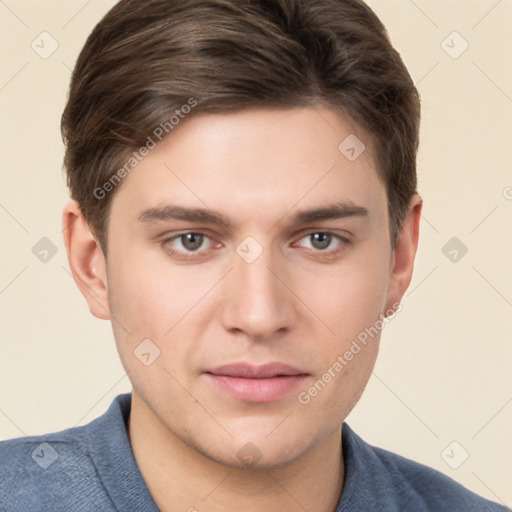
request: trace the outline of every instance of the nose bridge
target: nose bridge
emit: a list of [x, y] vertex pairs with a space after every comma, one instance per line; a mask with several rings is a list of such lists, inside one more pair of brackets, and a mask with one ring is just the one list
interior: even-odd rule
[[243, 331], [252, 338], [264, 338], [279, 330], [288, 329], [293, 321], [294, 308], [286, 288], [275, 275], [275, 267], [279, 267], [270, 247], [266, 248], [256, 246], [253, 240], [246, 240], [239, 245], [233, 261], [233, 269], [230, 273], [230, 283], [229, 295], [224, 305], [224, 321], [226, 329]]

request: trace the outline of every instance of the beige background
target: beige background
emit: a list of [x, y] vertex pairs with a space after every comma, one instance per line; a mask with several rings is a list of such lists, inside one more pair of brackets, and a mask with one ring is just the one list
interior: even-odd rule
[[[420, 191], [425, 201], [420, 246], [413, 281], [403, 301], [404, 309], [384, 331], [380, 357], [364, 397], [349, 418], [350, 425], [368, 441], [435, 467], [481, 494], [512, 506], [512, 388], [510, 379], [512, 310], [512, 171], [512, 69], [512, 0], [372, 0], [370, 4], [387, 26], [423, 97], [422, 145], [419, 156]], [[59, 124], [72, 68], [89, 32], [114, 2], [95, 0], [49, 2], [0, 1], [0, 38], [1, 46], [0, 91], [1, 127], [0, 222], [2, 237], [0, 276], [0, 438], [48, 432], [86, 423], [103, 413], [115, 395], [130, 390], [129, 382], [118, 359], [109, 322], [94, 319], [70, 276], [62, 239], [59, 215], [68, 195], [61, 169], [63, 153]], [[46, 236], [57, 246], [57, 254], [43, 264], [32, 252], [33, 245]], [[453, 236], [468, 247], [468, 253], [454, 263], [441, 250]], [[45, 30], [58, 42], [58, 49], [45, 60], [31, 48], [32, 40], [50, 50], [51, 39], [38, 36]], [[452, 58], [465, 44], [453, 31], [457, 31], [470, 45], [458, 58]], [[467, 450], [469, 457], [458, 469], [450, 468], [464, 455]]]

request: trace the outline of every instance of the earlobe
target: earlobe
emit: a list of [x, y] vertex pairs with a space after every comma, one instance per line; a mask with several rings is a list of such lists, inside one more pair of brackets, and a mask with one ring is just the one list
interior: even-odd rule
[[419, 235], [419, 227], [423, 202], [420, 196], [416, 194], [411, 201], [399, 231], [391, 260], [390, 277], [388, 289], [387, 308], [392, 308], [394, 304], [399, 304], [411, 281], [415, 257], [418, 245]]
[[63, 238], [72, 275], [76, 283], [87, 302], [90, 312], [98, 318], [107, 320], [111, 319], [108, 301], [108, 288], [105, 259], [101, 248], [88, 226], [77, 202], [71, 199], [64, 207], [62, 217]]

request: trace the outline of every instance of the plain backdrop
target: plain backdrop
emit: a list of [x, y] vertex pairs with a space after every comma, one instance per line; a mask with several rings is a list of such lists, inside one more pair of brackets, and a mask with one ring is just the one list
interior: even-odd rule
[[[512, 324], [512, 150], [512, 0], [371, 0], [370, 4], [385, 23], [421, 94], [423, 105], [422, 136], [418, 161], [419, 189], [424, 201], [419, 250], [413, 280], [403, 300], [403, 310], [383, 331], [379, 360], [363, 397], [347, 421], [365, 440], [436, 468], [478, 493], [511, 506], [512, 444], [511, 328]], [[130, 391], [130, 384], [119, 361], [109, 323], [92, 317], [70, 274], [61, 233], [61, 210], [68, 197], [62, 170], [63, 147], [60, 135], [60, 119], [74, 62], [90, 31], [114, 2], [102, 1], [7, 1], [0, 1], [0, 107], [1, 111], [0, 194], [1, 257], [0, 274], [0, 439], [47, 432], [87, 423], [104, 412], [116, 394]], [[37, 256], [38, 244], [54, 244], [56, 253], [43, 262]]]

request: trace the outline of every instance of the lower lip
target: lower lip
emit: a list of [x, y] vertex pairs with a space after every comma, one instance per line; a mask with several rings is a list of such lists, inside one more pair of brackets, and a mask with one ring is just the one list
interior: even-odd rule
[[270, 378], [257, 379], [234, 377], [210, 374], [208, 372], [207, 376], [215, 385], [235, 398], [239, 400], [254, 402], [268, 402], [278, 400], [282, 398], [298, 387], [308, 375], [277, 376]]

